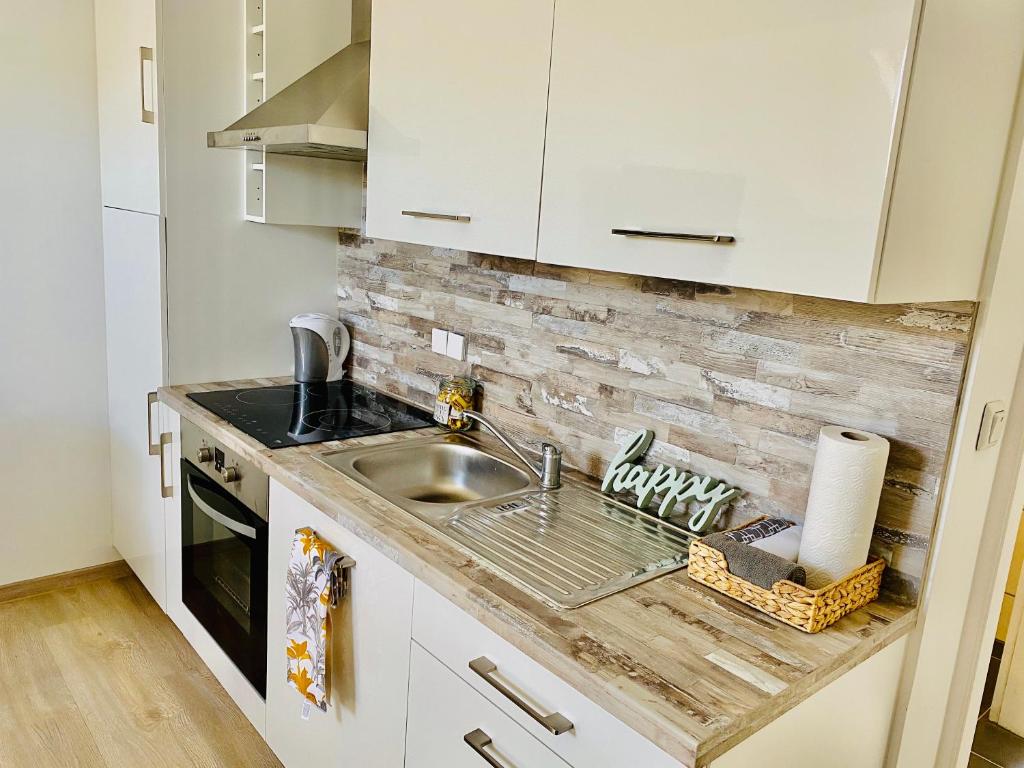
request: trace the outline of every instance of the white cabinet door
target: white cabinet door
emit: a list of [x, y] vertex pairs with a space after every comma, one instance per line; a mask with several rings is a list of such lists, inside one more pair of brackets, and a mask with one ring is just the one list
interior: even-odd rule
[[564, 762], [417, 644], [413, 643], [410, 686], [406, 768], [481, 768], [488, 765], [504, 768], [568, 768], [568, 764]]
[[95, 19], [102, 197], [104, 205], [154, 214], [160, 212], [158, 135], [156, 120], [157, 83], [155, 66], [156, 12], [154, 0], [95, 0]]
[[[373, 766], [377, 768], [399, 768], [403, 765], [414, 577], [273, 479], [270, 484], [269, 585], [268, 590], [267, 741], [280, 760], [289, 768], [309, 765], [312, 754], [337, 766]], [[352, 557], [356, 563], [350, 574], [351, 591], [331, 614], [331, 643], [328, 656], [329, 706], [326, 714], [314, 709], [308, 721], [301, 720], [303, 697], [286, 682], [285, 584], [294, 530], [310, 526], [335, 549]]]
[[147, 393], [154, 392], [162, 383], [163, 359], [162, 350], [160, 220], [158, 216], [103, 207], [103, 222], [109, 422], [111, 443], [113, 543], [160, 606], [165, 607], [164, 523], [159, 457], [150, 452], [159, 450], [158, 410], [147, 402]]
[[[738, 0], [648, 0], [628, 6], [584, 0], [558, 0], [555, 17], [538, 261], [856, 300], [870, 299], [878, 243], [884, 223], [894, 130], [914, 16], [915, 0], [809, 3], [801, 0], [755, 3]], [[732, 244], [683, 239], [716, 235], [736, 237]], [[613, 230], [660, 233], [677, 239], [613, 234]]]
[[493, 3], [458, 0], [425, 3], [414, 0], [379, 0], [373, 4], [366, 228], [367, 236], [531, 259], [535, 257], [553, 6], [552, 0]]

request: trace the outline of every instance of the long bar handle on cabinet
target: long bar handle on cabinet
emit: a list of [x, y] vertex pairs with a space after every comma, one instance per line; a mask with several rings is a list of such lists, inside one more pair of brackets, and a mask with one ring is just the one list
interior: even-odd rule
[[140, 85], [141, 119], [143, 123], [155, 124], [155, 112], [153, 108], [154, 81], [153, 70], [153, 48], [141, 46], [139, 50], [140, 62]]
[[164, 450], [165, 446], [172, 445], [172, 433], [161, 433], [159, 442], [160, 472], [161, 498], [171, 498], [173, 495], [173, 485], [168, 486], [166, 480], [165, 454]]
[[160, 442], [154, 443], [152, 425], [153, 407], [157, 402], [158, 397], [156, 392], [147, 392], [147, 433], [148, 451], [149, 455], [159, 455], [161, 452]]
[[488, 659], [482, 656], [469, 662], [469, 668], [520, 709], [554, 735], [559, 735], [573, 730], [574, 724], [561, 714], [556, 712], [548, 715], [543, 715], [527, 703], [493, 676], [497, 669], [496, 665]]
[[708, 243], [722, 245], [734, 244], [737, 240], [733, 235], [716, 234], [712, 235], [655, 231], [619, 228], [612, 228], [611, 234], [620, 236], [678, 240]]
[[420, 211], [402, 210], [401, 215], [410, 217], [466, 223], [471, 222], [471, 217], [467, 215], [459, 215]]
[[491, 738], [482, 730], [478, 728], [473, 731], [464, 735], [464, 742], [467, 744], [482, 758], [493, 768], [506, 768], [503, 764], [483, 750], [492, 744]]

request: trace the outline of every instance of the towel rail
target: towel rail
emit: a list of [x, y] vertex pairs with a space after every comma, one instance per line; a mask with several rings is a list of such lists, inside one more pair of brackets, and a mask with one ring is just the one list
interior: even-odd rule
[[342, 599], [350, 591], [350, 579], [349, 570], [356, 565], [355, 560], [347, 555], [341, 555], [335, 562], [331, 570], [330, 579], [330, 591], [331, 597], [330, 606], [333, 610], [338, 607]]

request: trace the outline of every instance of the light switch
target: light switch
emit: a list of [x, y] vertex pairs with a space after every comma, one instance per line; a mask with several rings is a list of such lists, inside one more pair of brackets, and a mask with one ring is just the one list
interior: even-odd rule
[[980, 450], [994, 446], [1001, 441], [1005, 428], [1007, 413], [1005, 403], [1001, 401], [991, 401], [985, 405], [977, 442], [976, 449]]
[[465, 347], [463, 335], [449, 332], [447, 338], [447, 356], [460, 361], [464, 360]]
[[435, 328], [432, 331], [431, 339], [432, 343], [432, 352], [446, 356], [447, 352], [449, 335], [447, 331]]

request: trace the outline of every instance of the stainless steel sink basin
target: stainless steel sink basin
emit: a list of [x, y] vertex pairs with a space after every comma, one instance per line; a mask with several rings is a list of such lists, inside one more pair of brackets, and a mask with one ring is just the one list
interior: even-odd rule
[[330, 451], [316, 455], [319, 460], [431, 525], [498, 573], [522, 585], [559, 608], [573, 608], [685, 566], [692, 533], [638, 511], [575, 482], [567, 482], [556, 490], [542, 491], [538, 482], [486, 435], [443, 434], [379, 445]]
[[318, 459], [373, 490], [398, 506], [433, 522], [450, 514], [461, 505], [488, 500], [537, 488], [531, 475], [498, 455], [495, 450], [478, 439], [459, 434], [446, 434], [382, 445], [328, 452], [319, 455]]

